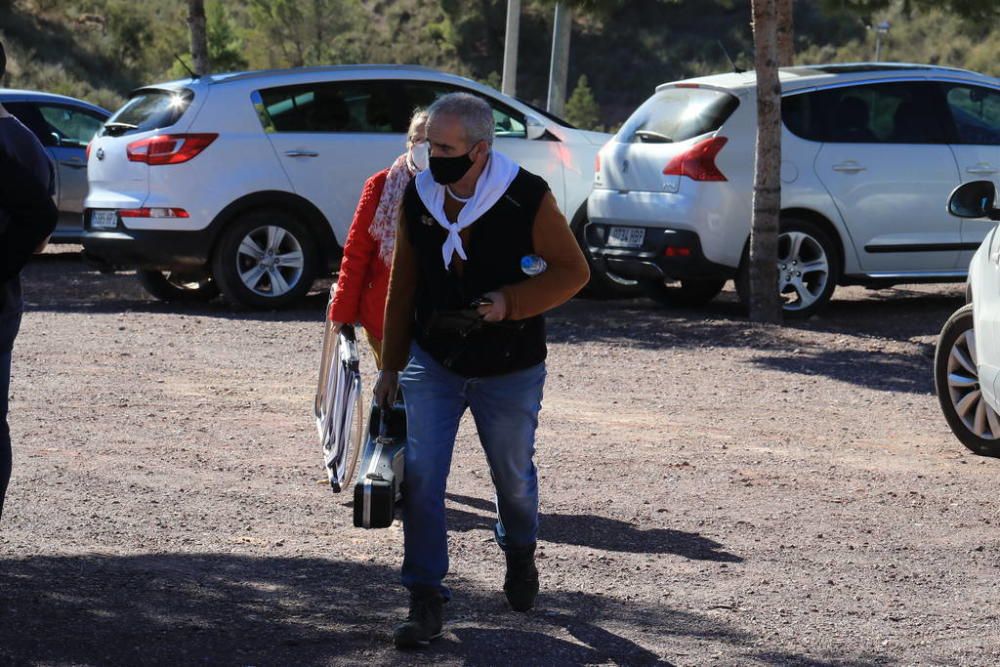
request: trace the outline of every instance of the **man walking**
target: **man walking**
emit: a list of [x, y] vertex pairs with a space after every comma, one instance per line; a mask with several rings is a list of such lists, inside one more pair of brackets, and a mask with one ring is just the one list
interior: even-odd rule
[[[13, 344], [19, 330], [23, 306], [19, 276], [20, 268], [33, 251], [40, 251], [56, 224], [58, 212], [51, 199], [53, 182], [51, 164], [42, 146], [31, 132], [0, 105], [0, 518], [12, 467], [12, 452], [7, 418], [10, 375]], [[5, 75], [6, 55], [0, 43], [0, 80]]]
[[[394, 630], [394, 642], [399, 649], [424, 645], [442, 633], [442, 607], [451, 594], [443, 582], [448, 566], [445, 490], [457, 429], [467, 406], [472, 412], [495, 486], [497, 513], [495, 537], [506, 558], [505, 595], [514, 611], [531, 610], [539, 587], [534, 555], [538, 529], [538, 488], [534, 462], [534, 439], [545, 376], [546, 343], [543, 313], [571, 298], [590, 279], [587, 264], [545, 181], [492, 149], [494, 124], [491, 106], [474, 95], [455, 93], [442, 97], [428, 109], [429, 168], [411, 182], [404, 196], [386, 309], [383, 368], [375, 387], [375, 400], [385, 405], [401, 387], [407, 412], [407, 431], [402, 582], [411, 594], [408, 619]], [[521, 263], [540, 265], [547, 267], [541, 274], [528, 276]]]

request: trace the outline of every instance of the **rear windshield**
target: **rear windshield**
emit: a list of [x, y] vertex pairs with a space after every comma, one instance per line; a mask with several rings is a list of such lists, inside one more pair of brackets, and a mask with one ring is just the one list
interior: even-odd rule
[[619, 133], [620, 141], [639, 143], [667, 143], [683, 141], [710, 132], [718, 130], [738, 106], [739, 102], [735, 96], [721, 91], [699, 88], [671, 87], [656, 93], [635, 111]]
[[188, 108], [194, 96], [192, 91], [184, 89], [182, 90], [141, 90], [134, 94], [125, 105], [114, 114], [105, 124], [102, 135], [119, 136], [124, 134], [142, 132], [171, 126], [177, 123]]

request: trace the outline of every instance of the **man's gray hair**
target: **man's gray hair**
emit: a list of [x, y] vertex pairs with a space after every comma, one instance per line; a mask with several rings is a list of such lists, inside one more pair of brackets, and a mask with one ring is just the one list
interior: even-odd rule
[[432, 124], [435, 116], [451, 116], [459, 119], [464, 128], [467, 142], [471, 145], [483, 141], [492, 147], [494, 136], [494, 119], [491, 107], [481, 98], [468, 93], [452, 93], [443, 96], [435, 101], [428, 109], [428, 125]]

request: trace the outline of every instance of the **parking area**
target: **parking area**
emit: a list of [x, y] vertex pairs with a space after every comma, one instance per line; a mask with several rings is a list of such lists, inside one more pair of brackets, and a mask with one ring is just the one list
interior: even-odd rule
[[[407, 604], [396, 574], [402, 557], [401, 530], [355, 530], [347, 497], [329, 493], [311, 416], [326, 294], [318, 288], [295, 311], [232, 313], [221, 303], [180, 307], [151, 300], [129, 273], [103, 276], [83, 265], [72, 246], [41, 255], [24, 273], [29, 309], [15, 353], [10, 415], [16, 461], [0, 539], [0, 662], [50, 664], [586, 664], [767, 665], [997, 664], [1000, 654], [996, 632], [999, 554], [996, 461], [972, 456], [950, 435], [933, 393], [933, 345], [943, 321], [963, 303], [961, 285], [840, 290], [819, 317], [784, 328], [751, 327], [730, 287], [705, 309], [668, 311], [650, 301], [572, 301], [549, 317], [549, 373], [538, 445], [541, 486], [540, 596], [537, 608], [525, 616], [507, 611], [501, 591], [503, 560], [491, 539], [489, 478], [470, 419], [462, 423], [449, 485], [453, 601], [446, 606], [446, 635], [423, 654], [404, 654], [391, 649], [390, 629]], [[374, 368], [364, 359], [365, 379], [370, 388]]]

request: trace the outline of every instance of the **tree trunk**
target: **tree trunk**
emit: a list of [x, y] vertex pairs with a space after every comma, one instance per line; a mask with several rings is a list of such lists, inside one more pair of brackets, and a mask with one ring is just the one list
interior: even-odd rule
[[313, 10], [315, 25], [315, 39], [313, 59], [313, 65], [320, 65], [324, 64], [323, 51], [324, 42], [323, 29], [323, 24], [326, 19], [323, 4], [320, 0], [314, 0], [314, 12]]
[[210, 69], [207, 41], [206, 18], [204, 4], [204, 0], [188, 0], [189, 10], [188, 24], [190, 29], [192, 58], [195, 73], [200, 76], [208, 73]]
[[777, 3], [781, 0], [752, 0], [757, 100], [757, 131], [753, 204], [749, 260], [750, 319], [756, 322], [780, 323], [782, 319], [781, 301], [777, 291], [778, 278], [777, 263], [780, 205], [781, 129], [780, 111], [781, 87], [778, 76], [777, 47]]
[[777, 39], [778, 61], [779, 66], [785, 67], [794, 65], [794, 27], [793, 0], [777, 0]]

